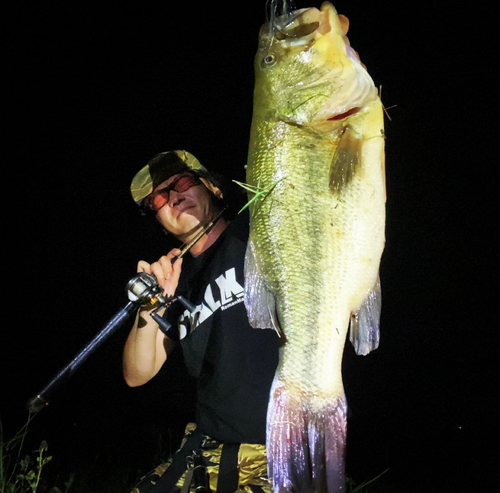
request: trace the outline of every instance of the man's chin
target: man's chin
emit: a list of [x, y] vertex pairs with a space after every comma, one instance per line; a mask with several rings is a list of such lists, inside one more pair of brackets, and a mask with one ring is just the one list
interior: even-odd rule
[[185, 221], [185, 227], [180, 228], [183, 231], [175, 235], [178, 239], [184, 242], [188, 241], [190, 239], [195, 236], [203, 225], [198, 218], [191, 216], [189, 221]]

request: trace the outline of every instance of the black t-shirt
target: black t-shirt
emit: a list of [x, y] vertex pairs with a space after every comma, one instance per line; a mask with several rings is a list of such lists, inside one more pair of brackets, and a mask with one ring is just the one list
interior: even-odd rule
[[244, 261], [248, 232], [244, 217], [233, 220], [212, 246], [197, 257], [188, 256], [184, 259], [180, 281], [176, 294], [181, 294], [198, 308], [191, 313], [178, 302], [169, 308], [167, 316], [172, 325], [178, 327], [185, 362], [189, 373], [197, 378], [197, 423], [205, 434], [222, 441], [240, 443], [265, 443], [265, 426], [270, 387], [278, 361], [278, 338], [274, 329], [254, 329], [249, 324], [243, 300], [244, 276]]

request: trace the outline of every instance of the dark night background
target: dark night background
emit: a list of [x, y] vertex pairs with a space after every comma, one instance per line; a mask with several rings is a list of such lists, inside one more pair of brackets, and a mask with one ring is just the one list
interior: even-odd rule
[[[10, 282], [4, 292], [4, 321], [0, 337], [0, 417], [7, 437], [27, 421], [26, 401], [71, 360], [127, 302], [125, 286], [139, 259], [154, 260], [171, 247], [166, 237], [139, 216], [128, 192], [131, 178], [156, 152], [185, 148], [211, 168], [243, 181], [252, 108], [253, 62], [259, 28], [265, 19], [265, 1], [240, 5], [233, 2], [178, 3], [57, 2], [50, 5], [20, 1], [6, 16], [8, 36], [4, 51], [4, 173], [4, 267]], [[400, 2], [380, 3], [342, 0], [334, 5], [351, 19], [349, 38], [381, 90], [391, 120], [386, 119], [387, 241], [381, 269], [383, 303], [380, 348], [369, 356], [357, 357], [347, 345], [344, 360], [344, 377], [350, 410], [347, 472], [359, 483], [389, 469], [383, 479], [395, 492], [499, 491], [498, 414], [498, 326], [494, 288], [497, 277], [493, 191], [497, 183], [494, 127], [489, 121], [495, 99], [487, 17], [477, 4], [471, 13], [437, 2], [432, 9]], [[121, 350], [130, 325], [126, 324], [101, 346], [31, 422], [28, 447], [47, 439], [54, 460], [45, 471], [73, 471], [87, 478], [90, 493], [103, 475], [123, 474], [124, 491], [162, 455], [178, 445], [183, 426], [191, 416], [192, 393], [177, 359], [146, 387], [129, 389], [121, 377]], [[298, 2], [299, 7], [319, 4]]]

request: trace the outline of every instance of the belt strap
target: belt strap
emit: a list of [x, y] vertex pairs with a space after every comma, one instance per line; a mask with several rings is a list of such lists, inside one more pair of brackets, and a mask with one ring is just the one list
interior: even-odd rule
[[159, 479], [155, 486], [150, 491], [150, 493], [169, 493], [186, 470], [186, 463], [187, 457], [193, 453], [193, 451], [199, 449], [203, 434], [197, 427], [186, 439], [184, 446], [174, 454], [173, 461]]
[[217, 484], [217, 493], [234, 493], [238, 488], [239, 481], [238, 460], [239, 443], [225, 443], [222, 448], [219, 469], [219, 474]]

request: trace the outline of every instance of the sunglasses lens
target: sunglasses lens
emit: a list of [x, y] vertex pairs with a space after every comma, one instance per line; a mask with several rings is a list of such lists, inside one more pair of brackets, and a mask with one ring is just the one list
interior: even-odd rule
[[169, 192], [173, 190], [180, 193], [184, 192], [188, 190], [195, 185], [199, 183], [198, 178], [190, 175], [184, 175], [179, 178], [172, 183], [168, 186], [152, 194], [150, 199], [148, 205], [154, 212], [158, 211], [168, 203], [169, 199]]
[[181, 193], [186, 191], [197, 183], [197, 179], [196, 178], [192, 176], [187, 175], [182, 177], [177, 181], [175, 185], [174, 190]]
[[161, 191], [158, 193], [156, 193], [151, 202], [152, 210], [156, 211], [160, 210], [168, 201], [169, 196], [168, 195], [168, 191]]

